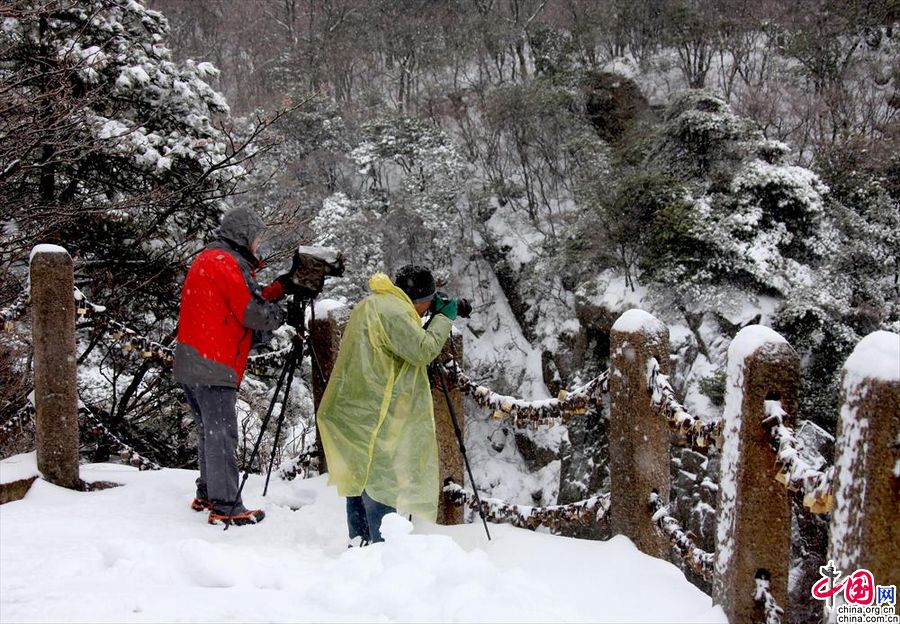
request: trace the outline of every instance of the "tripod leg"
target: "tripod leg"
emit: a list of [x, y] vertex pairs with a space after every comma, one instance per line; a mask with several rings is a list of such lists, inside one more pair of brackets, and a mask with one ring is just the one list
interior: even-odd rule
[[[266, 496], [269, 483], [273, 467], [275, 455], [282, 427], [284, 421], [291, 388], [293, 380], [298, 364], [299, 355], [291, 357], [290, 368], [285, 386], [284, 393], [279, 416], [277, 423], [273, 444], [272, 451], [267, 471], [266, 478], [262, 495]], [[297, 349], [298, 353], [302, 353], [302, 349]], [[294, 350], [292, 348], [292, 355]]]
[[[244, 468], [244, 472], [236, 495], [228, 514], [229, 516], [233, 514], [238, 500], [240, 500], [242, 491], [249, 476], [249, 471], [258, 453], [259, 447], [277, 400], [278, 394], [287, 374], [294, 356], [294, 351], [292, 347], [287, 360], [283, 366], [279, 376], [275, 391], [269, 405], [265, 416], [261, 424], [259, 435], [254, 445], [247, 463]], [[226, 521], [224, 530], [228, 529], [230, 523]]]

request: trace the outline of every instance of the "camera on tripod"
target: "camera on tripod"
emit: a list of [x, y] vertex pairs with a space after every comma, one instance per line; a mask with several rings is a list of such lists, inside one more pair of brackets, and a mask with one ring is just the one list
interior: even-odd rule
[[301, 246], [295, 251], [285, 287], [285, 293], [293, 296], [288, 304], [287, 323], [295, 328], [302, 326], [305, 322], [305, 314], [306, 304], [316, 298], [323, 290], [325, 277], [341, 277], [344, 272], [344, 261], [341, 252], [325, 247]]
[[[293, 255], [291, 268], [282, 282], [286, 294], [293, 296], [287, 303], [287, 323], [296, 330], [290, 351], [284, 363], [257, 438], [246, 466], [235, 500], [239, 500], [248, 477], [250, 468], [257, 455], [270, 418], [283, 390], [280, 402], [281, 410], [277, 421], [273, 449], [277, 448], [290, 396], [290, 391], [294, 376], [300, 365], [305, 351], [310, 355], [313, 369], [324, 387], [325, 379], [314, 348], [305, 327], [307, 308], [313, 306], [313, 301], [322, 291], [326, 277], [341, 277], [344, 272], [344, 261], [342, 253], [331, 248], [310, 246], [299, 246]], [[270, 457], [263, 492], [266, 495], [274, 463], [275, 455], [274, 451]], [[233, 514], [236, 502], [232, 504], [229, 515]], [[231, 522], [226, 522], [226, 531]]]
[[341, 277], [344, 272], [344, 261], [342, 253], [331, 248], [310, 246], [299, 246], [294, 254], [290, 271], [290, 279], [291, 285], [288, 293], [298, 298], [304, 298], [313, 299], [323, 290], [325, 277]]
[[[446, 292], [437, 291], [429, 308], [429, 312], [433, 315], [447, 304], [451, 298]], [[464, 318], [469, 318], [473, 309], [471, 302], [465, 298], [457, 298], [457, 316]]]

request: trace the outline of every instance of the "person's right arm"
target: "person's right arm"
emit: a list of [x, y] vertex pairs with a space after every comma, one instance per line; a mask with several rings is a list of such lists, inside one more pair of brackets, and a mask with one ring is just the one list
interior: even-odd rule
[[416, 366], [424, 366], [433, 361], [440, 353], [452, 329], [452, 322], [445, 316], [441, 314], [435, 315], [430, 322], [428, 328], [423, 328], [420, 321], [399, 307], [389, 306], [381, 316], [382, 324], [385, 332], [386, 346], [393, 354], [407, 362]]
[[217, 259], [214, 280], [233, 314], [244, 327], [254, 330], [271, 331], [281, 326], [284, 320], [284, 311], [275, 303], [267, 301], [260, 289], [259, 285], [252, 279], [246, 279], [236, 260], [228, 254], [223, 251], [223, 257]]

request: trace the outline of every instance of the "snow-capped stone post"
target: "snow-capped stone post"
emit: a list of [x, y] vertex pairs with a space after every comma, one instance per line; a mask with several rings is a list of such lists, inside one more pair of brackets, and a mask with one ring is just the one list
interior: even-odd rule
[[[310, 320], [308, 329], [311, 345], [311, 350], [315, 355], [315, 359], [312, 363], [312, 383], [314, 407], [317, 410], [334, 367], [339, 350], [342, 334], [349, 315], [349, 310], [345, 305], [333, 300], [324, 300], [315, 303], [314, 318]], [[317, 428], [316, 443], [316, 449], [320, 473], [327, 471], [326, 461]]]
[[887, 585], [900, 581], [900, 451], [900, 335], [885, 331], [875, 331], [861, 340], [845, 363], [842, 372], [842, 398], [835, 448], [835, 505], [831, 522], [829, 552], [828, 557], [845, 576], [851, 574], [859, 568], [866, 568], [874, 575], [876, 583]]
[[76, 382], [75, 303], [72, 259], [64, 248], [53, 245], [38, 245], [31, 251], [30, 272], [34, 361], [34, 390], [37, 466], [45, 479], [59, 486], [76, 489], [80, 488], [79, 467], [79, 435], [77, 417], [78, 402]]
[[[461, 485], [465, 483], [464, 463], [456, 437], [446, 399], [439, 386], [432, 390], [440, 472], [440, 482], [442, 486], [447, 478]], [[462, 524], [464, 520], [464, 507], [452, 504], [446, 494], [441, 492], [437, 517], [437, 524], [449, 525]], [[440, 361], [451, 355], [455, 355], [457, 361], [462, 362], [463, 350], [462, 335], [454, 332], [449, 339], [438, 359]], [[463, 412], [463, 400], [460, 390], [451, 386], [449, 393], [452, 406], [460, 429], [464, 434], [465, 426]]]
[[765, 570], [770, 576], [770, 590], [778, 605], [785, 609], [787, 603], [791, 529], [790, 493], [776, 478], [778, 470], [765, 418], [766, 400], [779, 400], [784, 413], [784, 424], [790, 427], [796, 414], [800, 367], [799, 356], [781, 335], [766, 327], [755, 325], [744, 328], [735, 336], [728, 350], [726, 390], [713, 590], [713, 602], [722, 606], [730, 622], [766, 621], [762, 607], [754, 598], [757, 574]]
[[670, 473], [668, 427], [665, 418], [656, 412], [652, 403], [652, 393], [648, 386], [649, 373], [654, 359], [658, 362], [660, 373], [667, 374], [669, 366], [669, 331], [663, 323], [648, 313], [636, 308], [624, 313], [614, 324], [611, 331], [611, 357], [609, 387], [611, 400], [609, 430], [609, 450], [611, 481], [611, 497], [610, 520], [612, 533], [628, 536], [641, 551], [658, 558], [667, 558], [670, 544], [657, 532], [648, 512], [648, 501], [652, 491], [656, 490], [663, 501], [668, 502]]

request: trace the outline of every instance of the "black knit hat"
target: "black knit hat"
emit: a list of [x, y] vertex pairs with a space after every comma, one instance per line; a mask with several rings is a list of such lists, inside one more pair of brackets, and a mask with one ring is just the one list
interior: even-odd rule
[[405, 292], [414, 303], [423, 303], [432, 299], [434, 296], [436, 289], [435, 281], [430, 271], [422, 266], [414, 265], [406, 265], [399, 269], [394, 279], [395, 285]]

